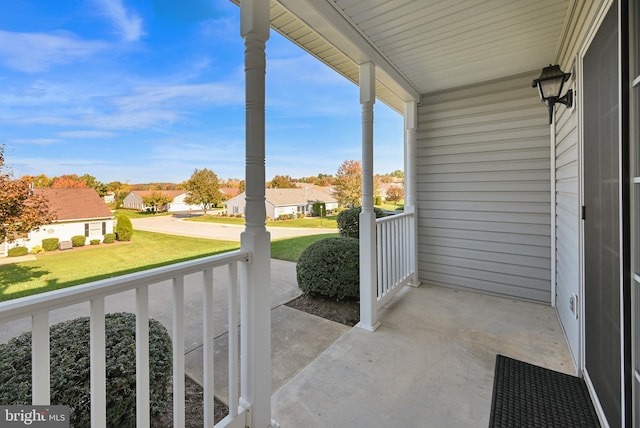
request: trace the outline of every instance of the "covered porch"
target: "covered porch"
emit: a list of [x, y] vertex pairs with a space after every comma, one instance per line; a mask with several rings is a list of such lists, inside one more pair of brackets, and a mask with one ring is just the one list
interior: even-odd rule
[[[625, 240], [593, 244], [593, 248], [609, 248], [618, 258], [594, 261], [589, 267], [619, 267], [618, 276], [605, 274], [611, 307], [587, 306], [582, 208], [585, 202], [583, 153], [584, 125], [582, 106], [555, 109], [552, 125], [530, 82], [548, 63], [558, 63], [574, 77], [569, 86], [582, 90], [583, 56], [608, 11], [616, 25], [627, 19], [627, 2], [554, 0], [468, 2], [359, 0], [241, 0], [242, 34], [245, 40], [247, 144], [246, 148], [247, 220], [240, 251], [222, 256], [46, 296], [0, 305], [0, 321], [30, 315], [34, 331], [34, 403], [49, 403], [47, 311], [76, 301], [91, 302], [95, 401], [95, 426], [104, 426], [104, 297], [123, 290], [135, 290], [138, 322], [139, 426], [148, 426], [148, 347], [145, 341], [149, 288], [158, 281], [172, 281], [175, 332], [184, 331], [184, 288], [186, 275], [202, 276], [203, 368], [206, 406], [210, 406], [214, 394], [213, 303], [213, 269], [229, 269], [228, 294], [230, 311], [226, 320], [235, 343], [229, 345], [230, 416], [218, 426], [363, 426], [487, 426], [496, 354], [503, 354], [562, 372], [585, 376], [601, 420], [615, 426], [632, 426], [632, 375], [631, 298], [628, 291], [629, 247]], [[272, 346], [270, 294], [264, 278], [271, 278], [269, 236], [264, 224], [265, 100], [266, 43], [272, 27], [360, 86], [362, 117], [363, 210], [360, 218], [361, 328], [352, 328], [279, 388], [272, 388], [273, 355], [284, 350]], [[406, 192], [405, 214], [376, 222], [373, 210], [374, 103], [385, 102], [405, 117], [404, 139]], [[174, 351], [175, 426], [183, 426], [184, 338], [177, 335]], [[606, 194], [626, 195], [617, 169]], [[586, 317], [613, 322], [602, 330], [588, 330]], [[622, 220], [628, 219], [628, 207], [615, 198], [610, 204]], [[613, 236], [629, 236], [628, 223], [615, 223]], [[604, 85], [608, 99], [618, 99], [617, 84]], [[617, 125], [619, 116], [595, 114], [595, 123], [604, 117]], [[623, 146], [622, 137], [610, 141], [611, 151]], [[206, 409], [205, 424], [212, 426], [211, 408]], [[605, 374], [591, 382], [588, 373]], [[627, 55], [617, 44], [616, 55]]]
[[483, 427], [489, 424], [496, 353], [569, 374], [574, 374], [575, 370], [559, 323], [553, 308], [538, 304], [425, 285], [418, 288], [404, 288], [381, 312], [382, 324], [374, 334], [359, 328], [350, 329], [295, 376], [272, 394], [272, 416], [283, 427]]

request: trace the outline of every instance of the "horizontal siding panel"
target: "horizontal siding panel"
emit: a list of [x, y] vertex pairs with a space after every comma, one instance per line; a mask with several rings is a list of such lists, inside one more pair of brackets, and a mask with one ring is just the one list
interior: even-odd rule
[[530, 90], [531, 80], [537, 76], [527, 75], [500, 82], [490, 82], [485, 88], [476, 86], [425, 96], [418, 112], [417, 153], [417, 181], [419, 277], [423, 282], [547, 302], [550, 298], [550, 164], [549, 129], [545, 113], [534, 91]]
[[544, 141], [548, 141], [549, 137], [549, 131], [544, 132], [535, 126], [534, 128], [524, 128], [504, 130], [496, 129], [491, 132], [484, 133], [475, 135], [471, 134], [452, 133], [447, 135], [442, 135], [440, 138], [427, 140], [428, 134], [419, 128], [417, 132], [417, 140], [425, 143], [417, 148], [419, 149], [442, 146], [468, 144], [475, 144], [484, 142], [505, 141], [517, 141], [527, 139], [536, 139]]
[[521, 283], [530, 288], [534, 288], [543, 289], [547, 288], [550, 276], [550, 267], [542, 268], [538, 268], [520, 265], [516, 265], [506, 262], [495, 261], [489, 260], [485, 253], [483, 258], [473, 259], [466, 259], [459, 256], [449, 256], [441, 254], [437, 254], [423, 253], [421, 259], [426, 264], [437, 266], [448, 266], [455, 269], [463, 269], [466, 271], [475, 271], [486, 277], [494, 276], [497, 281], [511, 283], [515, 285]]
[[497, 233], [492, 231], [464, 230], [441, 228], [442, 229], [430, 228], [426, 228], [419, 236], [419, 245], [422, 245], [422, 237], [441, 237], [461, 239], [467, 239], [475, 241], [479, 241], [528, 245], [550, 248], [550, 237], [539, 235], [526, 235], [507, 233]]
[[[526, 160], [512, 161], [507, 164], [500, 162], [473, 162], [454, 164], [429, 164], [428, 168], [424, 168], [418, 176], [418, 181], [422, 181], [424, 175], [445, 174], [469, 172], [495, 172], [500, 173], [523, 170], [538, 170], [542, 172], [548, 173], [550, 165], [549, 159], [538, 159], [534, 160]], [[423, 166], [419, 164], [423, 158], [418, 158], [418, 166]]]
[[550, 192], [549, 181], [528, 181], [523, 182], [517, 181], [503, 181], [501, 182], [478, 182], [456, 183], [432, 183], [426, 182], [421, 186], [421, 190], [429, 192], [462, 192], [466, 191], [477, 192], [487, 191], [492, 192], [520, 192], [524, 191], [541, 192]]
[[447, 129], [431, 127], [423, 128], [420, 133], [420, 138], [436, 138], [446, 136], [451, 136], [469, 134], [489, 133], [495, 131], [498, 127], [501, 132], [525, 128], [533, 128], [548, 124], [544, 118], [536, 117], [530, 117], [528, 118], [520, 118], [507, 122], [501, 122], [499, 119], [483, 123], [477, 122], [462, 126]]
[[534, 181], [540, 178], [541, 171], [531, 170], [514, 170], [510, 171], [496, 171], [491, 174], [487, 174], [475, 172], [465, 172], [449, 173], [431, 174], [427, 173], [422, 175], [418, 178], [418, 183], [461, 183], [483, 181], [486, 183], [508, 181]]
[[471, 221], [430, 219], [425, 222], [427, 227], [434, 228], [455, 229], [460, 230], [493, 232], [500, 233], [507, 233], [527, 235], [532, 235], [549, 236], [549, 224], [529, 224], [505, 222]]
[[445, 237], [433, 236], [422, 236], [422, 243], [424, 247], [457, 248], [465, 250], [477, 250], [499, 254], [512, 254], [522, 256], [530, 256], [533, 258], [538, 258], [550, 260], [550, 250], [549, 246], [536, 246], [513, 243], [478, 241], [467, 239]]
[[453, 201], [457, 200], [483, 202], [520, 202], [549, 203], [549, 194], [546, 192], [529, 192], [525, 193], [519, 192], [502, 192], [480, 191], [478, 192], [418, 192], [418, 198], [431, 201]]
[[[505, 266], [499, 266], [503, 264], [511, 265], [513, 271], [520, 275], [536, 277], [543, 279], [549, 278], [550, 272], [550, 257], [533, 257], [511, 253], [486, 251], [486, 248], [472, 249], [466, 249], [454, 247], [440, 247], [437, 254], [433, 254], [425, 253], [424, 261], [460, 266], [471, 268], [480, 261], [490, 262], [490, 264], [483, 263], [476, 266], [485, 270], [496, 271], [503, 271]], [[451, 258], [448, 263], [444, 261]]]
[[545, 224], [550, 224], [550, 218], [549, 213], [543, 214], [538, 214], [527, 212], [518, 213], [494, 211], [490, 212], [468, 211], [434, 210], [424, 209], [420, 211], [419, 217], [425, 220], [434, 219], [466, 220], [485, 221], [520, 223]]
[[[547, 169], [549, 165], [549, 152], [543, 148], [537, 149], [506, 150], [502, 151], [484, 153], [480, 152], [472, 152], [468, 154], [463, 154], [443, 156], [425, 156], [418, 159], [417, 165], [421, 166], [437, 164], [449, 164], [493, 162], [502, 162], [520, 161], [526, 164], [530, 159], [541, 160], [546, 160]], [[423, 155], [424, 150], [420, 150], [420, 155]], [[497, 170], [501, 165], [495, 165]]]
[[489, 212], [520, 213], [527, 213], [550, 214], [550, 204], [532, 203], [503, 203], [495, 202], [488, 206], [474, 202], [462, 201], [422, 201], [418, 198], [419, 217], [422, 210], [439, 210], [444, 212], [449, 211]]
[[[545, 146], [543, 139], [537, 138], [535, 139], [505, 140], [494, 140], [471, 144], [454, 144], [443, 146], [427, 147], [421, 149], [420, 154], [427, 157], [465, 154], [468, 155], [472, 153], [483, 153], [487, 154], [493, 152], [513, 152], [519, 150], [542, 149], [548, 149], [548, 142]], [[546, 152], [548, 159], [550, 153]]]
[[490, 293], [508, 297], [516, 296], [523, 299], [538, 301], [547, 303], [550, 298], [550, 292], [547, 288], [543, 286], [544, 281], [540, 281], [536, 283], [529, 281], [524, 281], [524, 278], [504, 275], [498, 275], [489, 273], [479, 272], [469, 269], [453, 269], [438, 265], [425, 263], [420, 263], [419, 267], [421, 274], [420, 281], [429, 284], [446, 286]]

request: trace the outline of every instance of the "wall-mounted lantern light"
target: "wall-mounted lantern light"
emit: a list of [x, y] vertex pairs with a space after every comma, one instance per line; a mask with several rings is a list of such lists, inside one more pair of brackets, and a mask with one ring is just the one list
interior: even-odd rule
[[541, 99], [547, 105], [549, 112], [549, 124], [552, 124], [553, 112], [554, 103], [560, 103], [570, 108], [573, 104], [573, 90], [569, 89], [565, 95], [560, 97], [565, 83], [571, 75], [571, 73], [565, 73], [561, 70], [559, 65], [550, 65], [543, 69], [540, 76], [532, 82], [532, 87], [537, 87], [539, 91]]

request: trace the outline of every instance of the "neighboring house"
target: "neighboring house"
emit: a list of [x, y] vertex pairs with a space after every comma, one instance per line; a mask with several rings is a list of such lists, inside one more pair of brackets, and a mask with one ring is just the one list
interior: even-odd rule
[[113, 215], [103, 200], [94, 189], [88, 188], [35, 188], [34, 193], [47, 199], [49, 208], [55, 215], [55, 221], [29, 233], [27, 238], [20, 239], [15, 242], [20, 245], [24, 245], [30, 250], [35, 246], [42, 246], [42, 239], [49, 238], [57, 238], [61, 241], [70, 241], [72, 236], [82, 235], [87, 238], [87, 243], [92, 239], [102, 239], [106, 233], [113, 233], [114, 227]]
[[[274, 219], [287, 215], [295, 215], [299, 214], [306, 215], [312, 213], [314, 203], [323, 202], [326, 204], [326, 211], [329, 212], [338, 209], [338, 204], [337, 200], [323, 192], [314, 188], [289, 188], [285, 189], [265, 189], [265, 204], [267, 217]], [[245, 191], [236, 197], [225, 202], [226, 208], [228, 214], [245, 214]]]
[[[172, 199], [166, 208], [166, 211], [171, 212], [197, 211], [202, 210], [202, 205], [193, 205], [187, 204], [184, 200], [188, 193], [183, 190], [136, 190], [130, 192], [123, 201], [123, 208], [144, 211], [153, 210], [154, 207], [147, 206], [144, 202], [144, 198], [155, 193], [161, 193], [166, 195]], [[157, 208], [160, 210], [165, 210], [164, 209]]]

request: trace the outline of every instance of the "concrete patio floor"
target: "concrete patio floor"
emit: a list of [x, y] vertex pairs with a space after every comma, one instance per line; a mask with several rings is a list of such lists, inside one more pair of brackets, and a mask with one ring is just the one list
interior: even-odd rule
[[570, 374], [576, 373], [554, 309], [548, 306], [436, 287], [423, 286], [403, 290], [381, 313], [382, 326], [374, 333], [353, 327], [277, 391], [272, 396], [272, 417], [283, 427], [486, 427], [489, 421], [496, 354], [501, 354]]

